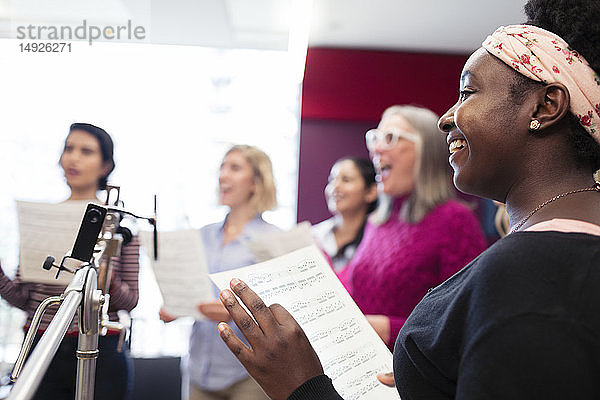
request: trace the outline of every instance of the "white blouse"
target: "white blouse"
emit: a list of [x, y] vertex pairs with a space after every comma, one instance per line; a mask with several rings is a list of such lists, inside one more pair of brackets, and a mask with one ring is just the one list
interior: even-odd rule
[[318, 244], [328, 255], [332, 262], [333, 267], [335, 271], [340, 271], [347, 265], [354, 255], [358, 245], [353, 245], [347, 246], [342, 254], [338, 254], [339, 248], [338, 248], [334, 233], [334, 229], [337, 224], [336, 217], [332, 217], [317, 224], [312, 227], [312, 232]]

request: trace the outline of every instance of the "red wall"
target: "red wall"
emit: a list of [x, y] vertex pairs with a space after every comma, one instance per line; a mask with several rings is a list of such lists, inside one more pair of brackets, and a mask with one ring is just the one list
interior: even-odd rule
[[364, 133], [368, 128], [375, 127], [383, 110], [393, 104], [414, 104], [427, 107], [441, 115], [457, 100], [459, 75], [468, 55], [451, 55], [343, 49], [309, 48], [302, 94], [302, 111], [300, 147], [297, 221], [309, 220], [315, 224], [329, 216], [323, 196], [323, 191], [331, 165], [338, 158], [348, 155], [367, 155], [364, 143]]
[[310, 48], [308, 52], [305, 76], [303, 86], [302, 118], [345, 120], [376, 121], [387, 106], [394, 104], [415, 104], [427, 107], [438, 113], [444, 112], [458, 99], [458, 88], [459, 76], [468, 55], [451, 55], [381, 51], [336, 49]]

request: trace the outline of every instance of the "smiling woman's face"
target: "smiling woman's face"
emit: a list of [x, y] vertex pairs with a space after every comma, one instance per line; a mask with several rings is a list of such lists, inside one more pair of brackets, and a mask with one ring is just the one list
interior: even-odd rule
[[338, 162], [332, 167], [326, 188], [324, 190], [329, 210], [332, 214], [356, 213], [361, 211], [366, 212], [369, 203], [374, 200], [359, 169], [352, 160], [347, 159]]
[[517, 104], [511, 98], [510, 83], [514, 81], [514, 72], [501, 61], [491, 55], [484, 49], [478, 49], [466, 62], [460, 79], [460, 94], [458, 102], [440, 118], [439, 127], [446, 133], [450, 154], [449, 160], [454, 172], [454, 183], [460, 191], [504, 201], [508, 190], [520, 176], [519, 166], [524, 165], [525, 140], [527, 136], [521, 132], [529, 119], [530, 111], [525, 106]]

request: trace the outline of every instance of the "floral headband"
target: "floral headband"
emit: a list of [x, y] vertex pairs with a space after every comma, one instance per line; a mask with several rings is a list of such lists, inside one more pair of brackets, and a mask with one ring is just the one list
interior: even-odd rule
[[600, 144], [600, 78], [581, 55], [575, 51], [571, 50], [566, 42], [558, 36], [541, 28], [529, 25], [513, 25], [499, 28], [481, 44], [489, 52], [520, 73], [536, 81], [547, 83], [560, 83], [566, 86], [570, 95], [570, 111], [578, 118], [580, 123], [595, 140]]

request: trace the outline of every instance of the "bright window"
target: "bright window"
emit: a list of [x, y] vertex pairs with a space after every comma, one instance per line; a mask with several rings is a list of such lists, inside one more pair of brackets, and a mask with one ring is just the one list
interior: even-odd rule
[[[23, 53], [19, 52], [19, 40], [0, 39], [1, 88], [0, 107], [3, 111], [0, 123], [0, 257], [6, 273], [13, 277], [18, 261], [18, 235], [14, 199], [50, 202], [60, 202], [69, 194], [58, 161], [69, 125], [76, 121], [96, 124], [109, 131], [115, 143], [116, 168], [110, 181], [122, 187], [122, 197], [127, 208], [140, 214], [151, 215], [153, 193], [158, 194], [160, 228], [166, 230], [201, 226], [224, 218], [225, 210], [217, 205], [217, 173], [222, 156], [231, 143], [255, 144], [269, 154], [273, 163], [278, 192], [279, 209], [265, 214], [267, 220], [283, 228], [290, 228], [295, 221], [296, 205], [300, 82], [287, 52], [250, 50], [220, 50], [196, 47], [99, 43], [73, 43], [72, 52], [55, 54]], [[184, 321], [167, 328], [158, 319], [160, 296], [151, 272], [144, 262], [140, 276], [140, 301], [132, 316], [134, 320], [132, 347], [135, 356], [178, 355], [186, 350], [187, 340], [181, 328], [190, 324]], [[21, 314], [0, 304], [0, 363], [15, 360], [14, 347], [20, 345]]]

